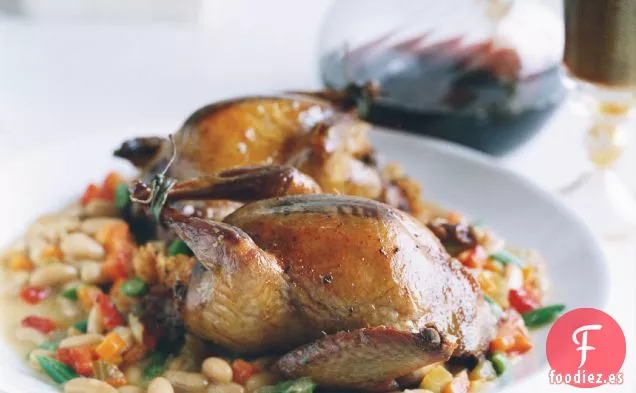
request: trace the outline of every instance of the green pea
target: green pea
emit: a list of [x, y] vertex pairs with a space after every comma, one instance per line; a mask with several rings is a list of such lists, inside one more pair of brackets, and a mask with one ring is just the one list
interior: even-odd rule
[[71, 288], [66, 289], [60, 293], [60, 296], [62, 296], [66, 298], [71, 300], [76, 301], [78, 297], [77, 294], [77, 288], [75, 287]]
[[135, 297], [143, 295], [147, 292], [149, 288], [147, 284], [137, 277], [133, 277], [124, 282], [121, 287], [121, 291], [127, 296]]
[[498, 376], [502, 375], [506, 370], [508, 367], [509, 362], [508, 359], [503, 353], [500, 352], [496, 352], [491, 355], [489, 359], [493, 366]]

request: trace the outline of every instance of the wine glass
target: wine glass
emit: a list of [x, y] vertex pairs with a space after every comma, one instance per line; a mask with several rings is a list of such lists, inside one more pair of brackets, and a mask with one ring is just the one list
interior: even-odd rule
[[622, 155], [634, 125], [630, 123], [636, 108], [636, 3], [632, 0], [606, 0], [600, 1], [578, 0], [565, 0], [565, 28], [566, 32], [564, 62], [572, 90], [579, 108], [588, 118], [589, 124], [585, 138], [585, 143], [591, 168], [562, 190], [566, 199], [581, 215], [591, 227], [607, 237], [622, 237], [636, 231], [636, 198], [614, 171], [615, 164]]

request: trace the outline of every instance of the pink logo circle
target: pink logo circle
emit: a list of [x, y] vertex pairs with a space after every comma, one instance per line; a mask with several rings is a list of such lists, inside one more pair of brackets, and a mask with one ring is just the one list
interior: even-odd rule
[[564, 383], [575, 387], [588, 388], [608, 384], [622, 383], [622, 375], [617, 375], [620, 371], [626, 356], [626, 343], [624, 334], [620, 326], [611, 316], [604, 312], [593, 308], [580, 308], [568, 312], [559, 318], [550, 329], [546, 345], [546, 355], [551, 368], [549, 380], [553, 383]]

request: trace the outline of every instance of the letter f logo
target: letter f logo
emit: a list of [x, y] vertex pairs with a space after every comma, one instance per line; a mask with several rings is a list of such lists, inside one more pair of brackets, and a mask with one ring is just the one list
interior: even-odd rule
[[[575, 344], [580, 345], [577, 349], [577, 351], [581, 351], [581, 362], [578, 368], [580, 369], [586, 362], [586, 356], [588, 350], [595, 350], [595, 348], [587, 345], [588, 341], [588, 331], [593, 330], [600, 330], [603, 326], [599, 324], [600, 325], [588, 325], [582, 326], [577, 329], [573, 332], [572, 339]], [[578, 341], [577, 334], [582, 332], [582, 337], [581, 342]]]

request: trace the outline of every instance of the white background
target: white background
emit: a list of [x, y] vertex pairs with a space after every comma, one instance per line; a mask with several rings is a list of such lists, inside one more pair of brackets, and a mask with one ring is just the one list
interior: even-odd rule
[[[176, 129], [186, 116], [201, 105], [225, 97], [247, 93], [318, 87], [316, 46], [319, 24], [329, 4], [329, 0], [199, 1], [94, 0], [89, 7], [81, 0], [32, 1], [0, 0], [0, 6], [25, 9], [33, 18], [27, 19], [0, 16], [0, 160], [9, 159], [25, 150], [75, 136], [149, 124], [168, 124]], [[565, 109], [556, 115], [539, 137], [501, 162], [553, 190], [572, 179], [582, 168], [584, 156], [581, 146], [581, 122]], [[634, 362], [635, 267], [636, 251], [633, 243], [605, 243], [612, 269], [612, 292], [607, 310], [621, 323], [628, 338], [628, 357], [625, 369], [627, 385], [602, 388], [594, 391], [619, 392], [636, 392]], [[547, 375], [541, 375], [514, 391], [575, 391], [568, 387], [555, 388], [547, 384]], [[621, 164], [621, 173], [636, 188], [636, 154], [632, 153]], [[559, 11], [559, 2], [546, 0], [546, 4]], [[160, 23], [147, 23], [148, 19], [160, 20]], [[115, 9], [127, 3], [128, 9]], [[11, 188], [4, 185], [3, 192], [9, 192]]]

